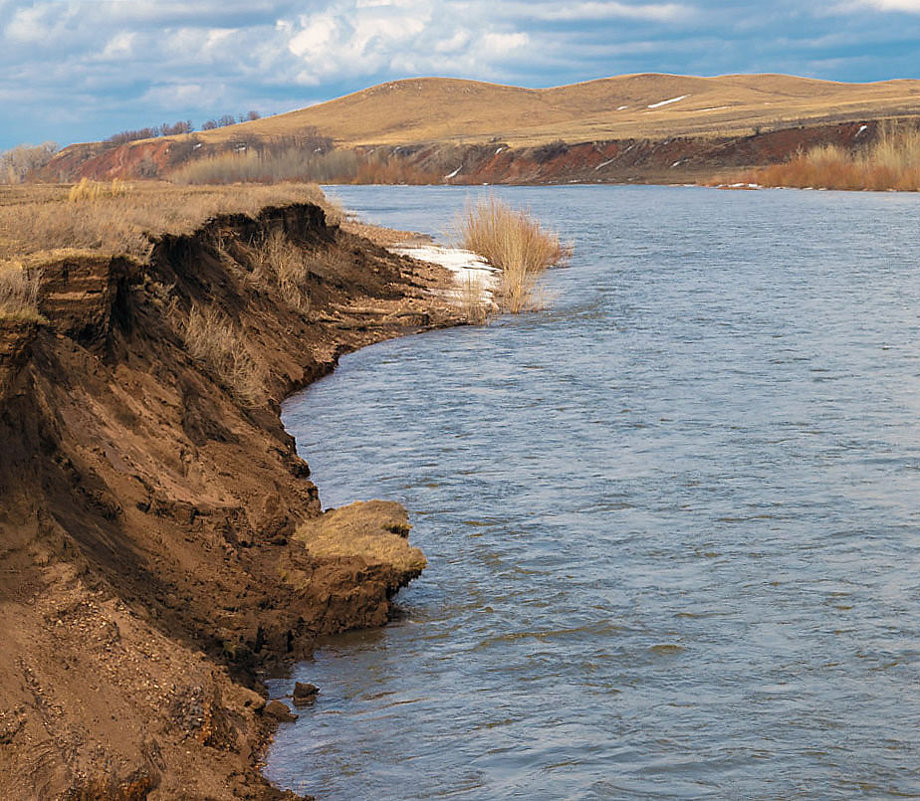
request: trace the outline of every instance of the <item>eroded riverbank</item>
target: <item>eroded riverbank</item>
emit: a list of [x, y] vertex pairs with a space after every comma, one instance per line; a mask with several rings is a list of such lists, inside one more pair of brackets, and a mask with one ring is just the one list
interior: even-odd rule
[[[384, 339], [457, 323], [457, 313], [435, 292], [451, 280], [447, 272], [399, 257], [327, 223], [319, 206], [304, 204], [215, 219], [190, 235], [158, 237], [148, 261], [67, 251], [44, 258], [38, 305], [42, 320], [0, 320], [0, 571], [0, 636], [5, 644], [0, 655], [0, 794], [5, 798], [280, 798], [257, 770], [259, 754], [275, 724], [259, 692], [261, 670], [309, 653], [317, 634], [385, 622], [392, 594], [421, 569], [417, 557], [403, 563], [355, 549], [343, 551], [324, 528], [326, 551], [311, 553], [301, 522], [322, 519], [316, 489], [279, 420], [279, 399], [332, 370], [341, 354]], [[233, 375], [189, 349], [189, 319], [197, 309], [231, 321], [263, 384], [261, 400], [243, 397]], [[277, 279], [265, 280], [252, 245], [278, 234], [315, 257], [294, 304]]]

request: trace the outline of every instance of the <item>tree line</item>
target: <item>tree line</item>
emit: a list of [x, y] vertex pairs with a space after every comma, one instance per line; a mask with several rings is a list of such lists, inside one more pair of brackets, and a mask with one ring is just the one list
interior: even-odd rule
[[[116, 133], [104, 140], [105, 144], [116, 146], [143, 139], [156, 138], [162, 136], [172, 136], [192, 133], [196, 129], [190, 120], [171, 123], [164, 123], [158, 126], [146, 127], [133, 130], [126, 130]], [[229, 114], [204, 122], [201, 127], [202, 131], [212, 130], [248, 121], [259, 120], [261, 115], [254, 109], [235, 117]]]

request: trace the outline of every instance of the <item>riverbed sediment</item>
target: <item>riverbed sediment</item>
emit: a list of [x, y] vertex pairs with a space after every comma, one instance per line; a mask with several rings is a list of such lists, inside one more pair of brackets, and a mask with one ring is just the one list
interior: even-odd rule
[[[406, 539], [386, 521], [400, 514], [388, 505], [339, 509], [333, 519], [323, 515], [318, 492], [280, 421], [280, 399], [331, 371], [341, 354], [380, 340], [462, 322], [440, 291], [453, 280], [448, 272], [393, 253], [330, 224], [318, 205], [302, 204], [213, 219], [190, 235], [158, 237], [147, 260], [72, 251], [49, 256], [43, 261], [38, 319], [0, 319], [0, 638], [0, 795], [5, 798], [293, 798], [271, 786], [259, 773], [259, 757], [277, 721], [266, 704], [261, 675], [309, 652], [317, 635], [386, 622], [393, 593], [422, 569], [418, 553], [378, 538]], [[259, 398], [241, 393], [234, 377], [189, 347], [189, 319], [200, 309], [225, 322], [262, 383]], [[263, 274], [252, 245], [279, 233], [313, 258], [296, 304]], [[357, 526], [368, 539], [365, 549], [328, 546]], [[311, 531], [322, 531], [324, 549], [310, 549]]]

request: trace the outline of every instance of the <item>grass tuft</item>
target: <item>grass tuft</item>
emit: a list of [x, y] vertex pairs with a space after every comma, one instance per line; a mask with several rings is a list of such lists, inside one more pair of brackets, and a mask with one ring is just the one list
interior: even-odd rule
[[242, 404], [251, 408], [261, 405], [266, 399], [266, 378], [263, 368], [253, 357], [245, 342], [242, 331], [214, 306], [203, 308], [193, 308], [185, 325], [184, 336], [186, 346], [193, 358], [205, 364]]
[[0, 319], [9, 319], [39, 321], [43, 319], [39, 313], [37, 304], [41, 275], [39, 270], [33, 270], [14, 264], [0, 264]]
[[261, 278], [277, 286], [282, 297], [289, 306], [304, 313], [309, 312], [311, 303], [309, 288], [310, 263], [307, 253], [290, 240], [284, 232], [277, 230], [270, 233], [256, 249], [256, 279]]
[[481, 255], [485, 260], [501, 271], [501, 279], [497, 294], [501, 310], [513, 313], [538, 309], [543, 306], [538, 287], [540, 277], [549, 267], [563, 263], [570, 257], [572, 248], [561, 243], [557, 234], [546, 230], [526, 211], [516, 210], [494, 197], [468, 206], [458, 224], [462, 247]]

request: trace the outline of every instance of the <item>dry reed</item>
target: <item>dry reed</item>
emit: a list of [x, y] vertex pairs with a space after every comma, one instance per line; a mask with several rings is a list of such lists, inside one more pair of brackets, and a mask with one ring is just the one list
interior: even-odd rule
[[184, 336], [186, 346], [191, 356], [206, 365], [220, 381], [240, 402], [249, 407], [255, 407], [264, 402], [266, 397], [266, 376], [263, 368], [254, 358], [246, 345], [242, 331], [214, 306], [203, 309], [193, 308], [185, 325]]
[[820, 145], [798, 153], [785, 163], [760, 168], [743, 176], [741, 181], [767, 186], [848, 190], [877, 190], [920, 191], [920, 130], [912, 127], [898, 127], [889, 123], [882, 123], [873, 142], [866, 147], [855, 151], [831, 144]]
[[501, 309], [513, 313], [541, 308], [538, 289], [539, 278], [549, 267], [563, 263], [571, 255], [571, 246], [562, 245], [557, 234], [546, 230], [526, 211], [513, 209], [495, 197], [468, 206], [459, 222], [460, 239], [463, 247], [480, 255], [488, 262], [501, 271], [501, 279], [497, 294]]
[[495, 310], [494, 305], [491, 300], [491, 294], [488, 290], [482, 277], [468, 274], [465, 282], [458, 293], [457, 302], [462, 315], [466, 322], [472, 325], [485, 325], [490, 321]]
[[81, 181], [70, 188], [68, 198], [70, 202], [93, 201], [108, 197], [118, 197], [127, 193], [127, 186], [124, 181], [116, 178], [109, 183], [93, 181], [83, 177]]

